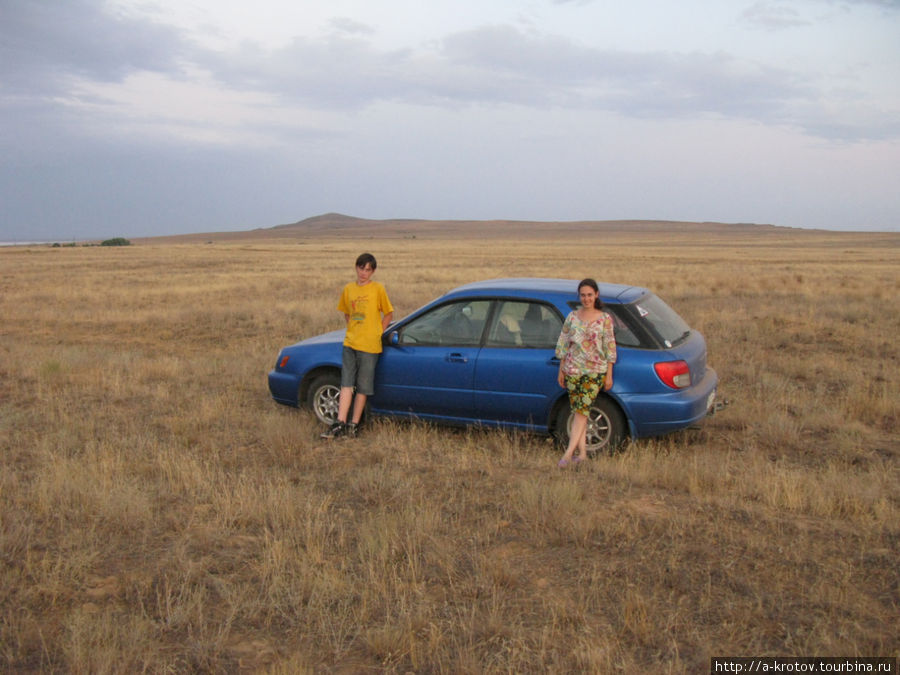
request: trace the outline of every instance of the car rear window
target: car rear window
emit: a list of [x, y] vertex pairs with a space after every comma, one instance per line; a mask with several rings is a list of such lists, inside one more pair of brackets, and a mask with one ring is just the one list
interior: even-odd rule
[[632, 305], [633, 313], [637, 318], [655, 334], [666, 347], [672, 347], [688, 337], [690, 333], [690, 328], [684, 320], [662, 300], [655, 295], [649, 294]]

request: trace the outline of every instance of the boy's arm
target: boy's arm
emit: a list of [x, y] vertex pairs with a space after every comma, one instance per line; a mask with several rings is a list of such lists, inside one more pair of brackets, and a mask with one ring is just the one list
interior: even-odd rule
[[[393, 313], [394, 309], [388, 297], [386, 290], [382, 285], [379, 290], [380, 295], [379, 300], [379, 308], [383, 312], [381, 324], [382, 326], [382, 333], [389, 326], [392, 321]], [[389, 311], [384, 312], [385, 308]]]

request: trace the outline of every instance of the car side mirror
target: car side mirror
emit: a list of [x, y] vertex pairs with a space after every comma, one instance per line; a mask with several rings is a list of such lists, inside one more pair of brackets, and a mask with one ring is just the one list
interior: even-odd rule
[[389, 343], [393, 346], [399, 345], [400, 341], [400, 336], [399, 331], [394, 331], [390, 332], [389, 339]]

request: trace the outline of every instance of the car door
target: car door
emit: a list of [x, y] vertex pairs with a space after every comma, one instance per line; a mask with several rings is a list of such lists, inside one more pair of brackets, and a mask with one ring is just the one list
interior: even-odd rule
[[505, 300], [498, 302], [475, 370], [474, 403], [478, 419], [526, 425], [546, 426], [551, 402], [561, 393], [557, 380], [559, 362], [555, 357], [555, 347], [562, 325], [560, 314], [547, 304], [524, 300]]
[[413, 319], [399, 328], [394, 339], [385, 345], [376, 374], [376, 392], [370, 403], [375, 412], [437, 418], [448, 420], [471, 421], [474, 415], [473, 389], [475, 368], [481, 346], [482, 334], [492, 301], [483, 299], [469, 299], [445, 303]]

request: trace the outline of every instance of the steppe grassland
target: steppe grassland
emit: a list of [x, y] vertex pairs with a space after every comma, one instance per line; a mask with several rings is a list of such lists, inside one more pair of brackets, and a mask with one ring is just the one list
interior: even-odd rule
[[[760, 234], [570, 234], [562, 237], [253, 241], [237, 244], [0, 250], [0, 450], [0, 669], [14, 671], [313, 671], [317, 669], [462, 672], [587, 671], [698, 672], [713, 655], [899, 655], [900, 605], [896, 337], [900, 331], [899, 237], [779, 231]], [[338, 444], [321, 443], [312, 415], [272, 403], [264, 381], [280, 346], [342, 325], [335, 308], [338, 289], [353, 277], [352, 261], [362, 249], [373, 251], [399, 317], [463, 281], [500, 276], [584, 276], [651, 287], [705, 334], [729, 406], [700, 430], [637, 443], [578, 472], [555, 471], [556, 449], [543, 438], [495, 431], [459, 431], [379, 421], [360, 439]]]

